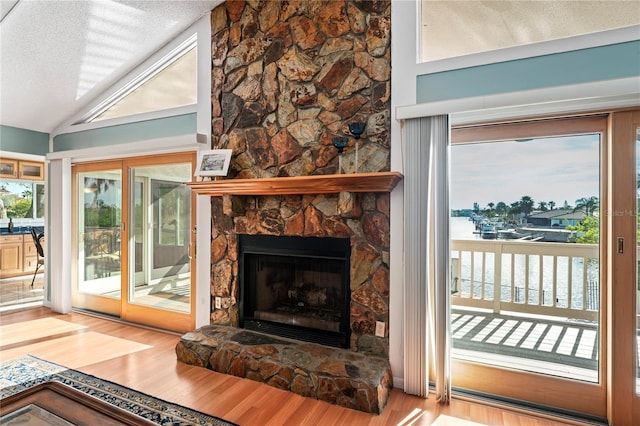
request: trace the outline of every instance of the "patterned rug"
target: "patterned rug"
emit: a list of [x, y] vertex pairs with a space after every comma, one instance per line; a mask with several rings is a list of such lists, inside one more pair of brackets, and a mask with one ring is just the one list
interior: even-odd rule
[[123, 409], [161, 425], [200, 425], [227, 426], [236, 424], [182, 406], [164, 401], [151, 396], [111, 382], [37, 358], [31, 355], [27, 355], [16, 359], [5, 361], [0, 364], [0, 405], [4, 398], [41, 383], [53, 381], [62, 383]]

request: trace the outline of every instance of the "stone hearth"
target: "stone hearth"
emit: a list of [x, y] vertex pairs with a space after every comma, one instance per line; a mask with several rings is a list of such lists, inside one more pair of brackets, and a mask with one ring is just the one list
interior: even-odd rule
[[256, 332], [223, 326], [206, 326], [184, 335], [176, 347], [177, 359], [187, 364], [205, 367], [214, 371], [258, 381], [274, 387], [342, 406], [370, 413], [380, 414], [386, 405], [392, 385], [392, 376], [389, 362], [379, 357], [373, 357], [350, 351], [280, 338], [276, 338]]

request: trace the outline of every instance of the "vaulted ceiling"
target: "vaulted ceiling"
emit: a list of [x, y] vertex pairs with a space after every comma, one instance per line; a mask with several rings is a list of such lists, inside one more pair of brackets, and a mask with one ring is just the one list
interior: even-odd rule
[[[0, 0], [0, 124], [48, 133], [83, 109], [126, 74], [208, 12], [224, 1], [222, 0]], [[593, 0], [544, 2], [532, 1], [477, 1], [423, 0], [423, 25], [428, 25], [428, 34], [422, 34], [432, 43], [424, 43], [431, 47], [442, 46], [448, 56], [474, 53], [473, 46], [487, 37], [499, 38], [488, 43], [494, 48], [541, 41], [548, 32], [550, 39], [640, 23], [639, 2], [626, 0], [615, 1]], [[542, 39], [532, 37], [527, 30], [532, 25], [540, 32]], [[557, 12], [549, 14], [541, 5], [552, 4]], [[501, 26], [505, 35], [499, 35]], [[436, 50], [434, 58], [440, 57]]]
[[80, 111], [122, 77], [224, 0], [120, 1], [96, 0], [51, 1], [39, 0], [1, 0], [0, 8], [0, 124], [48, 133], [61, 123]]

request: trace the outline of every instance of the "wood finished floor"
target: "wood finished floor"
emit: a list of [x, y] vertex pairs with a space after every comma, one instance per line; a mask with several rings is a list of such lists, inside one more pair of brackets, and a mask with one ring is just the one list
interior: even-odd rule
[[40, 307], [2, 314], [0, 318], [0, 360], [8, 360], [28, 353], [132, 388], [145, 393], [226, 419], [241, 425], [411, 425], [461, 426], [484, 425], [534, 426], [572, 424], [552, 420], [457, 399], [444, 406], [437, 404], [433, 397], [425, 399], [404, 394], [401, 390], [394, 389], [382, 415], [371, 415], [303, 397], [249, 380], [217, 373], [201, 368], [177, 363], [174, 349], [180, 335], [158, 331], [74, 312], [67, 315], [53, 313], [47, 308]]

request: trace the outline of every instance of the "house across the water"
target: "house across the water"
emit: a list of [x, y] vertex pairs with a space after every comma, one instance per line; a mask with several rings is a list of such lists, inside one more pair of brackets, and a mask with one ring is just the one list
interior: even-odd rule
[[582, 211], [574, 211], [570, 209], [558, 209], [552, 210], [535, 212], [528, 216], [526, 218], [527, 223], [536, 227], [544, 227], [565, 228], [568, 226], [575, 226], [587, 215]]

